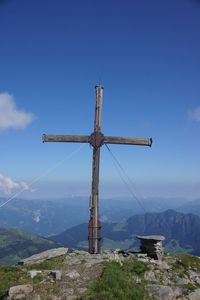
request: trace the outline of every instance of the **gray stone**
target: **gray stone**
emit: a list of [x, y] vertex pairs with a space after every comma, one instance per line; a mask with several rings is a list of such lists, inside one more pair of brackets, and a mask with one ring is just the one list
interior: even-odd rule
[[98, 264], [104, 261], [104, 259], [99, 257], [92, 257], [94, 258], [86, 259], [85, 258], [85, 263], [84, 264], [86, 268], [87, 266], [87, 268], [92, 266], [96, 264]]
[[145, 240], [149, 241], [147, 240], [151, 241], [154, 240], [152, 241], [159, 242], [165, 240], [165, 237], [161, 235], [151, 235], [147, 236], [137, 236], [135, 237], [141, 240]]
[[123, 256], [116, 253], [111, 253], [107, 255], [107, 258], [104, 258], [109, 261], [114, 261], [120, 264], [121, 266], [122, 264], [123, 259], [124, 261], [124, 257]]
[[178, 277], [176, 283], [176, 284], [181, 286], [182, 285], [186, 285], [191, 282], [190, 281], [189, 279], [184, 277], [182, 278]]
[[173, 300], [174, 298], [173, 292], [172, 288], [168, 286], [156, 285], [147, 285], [147, 289], [150, 295], [150, 296], [154, 296], [157, 300]]
[[44, 251], [40, 253], [33, 255], [25, 259], [19, 261], [18, 264], [25, 265], [32, 265], [30, 264], [40, 263], [50, 259], [56, 257], [67, 254], [68, 248], [60, 247], [62, 248], [49, 249], [51, 250]]
[[170, 267], [167, 263], [166, 261], [160, 260], [156, 260], [152, 259], [151, 258], [150, 263], [155, 265], [157, 269], [162, 270], [169, 270], [170, 268]]
[[41, 298], [39, 294], [34, 294], [36, 295], [32, 295], [31, 299], [34, 300], [41, 300]]
[[71, 271], [67, 271], [65, 274], [66, 276], [72, 279], [75, 279], [81, 276], [80, 275], [76, 270], [69, 270]]
[[189, 270], [188, 272], [188, 276], [192, 279], [199, 276], [197, 273], [192, 270]]
[[[121, 249], [117, 248], [113, 251], [113, 252], [117, 254], [120, 254], [122, 251]], [[125, 251], [123, 251], [123, 252], [124, 252]]]
[[179, 287], [175, 287], [171, 289], [173, 289], [174, 296], [176, 300], [177, 298], [179, 299], [177, 300], [182, 299], [184, 291], [184, 289]]
[[51, 270], [50, 273], [50, 275], [52, 275], [54, 279], [59, 280], [61, 280], [62, 274], [63, 273], [59, 270]]
[[172, 284], [172, 283], [169, 277], [169, 274], [162, 274], [164, 273], [160, 274], [160, 276], [159, 277], [162, 284], [162, 285], [167, 286], [171, 286]]
[[188, 299], [191, 300], [200, 300], [200, 289], [198, 289], [188, 295]]
[[38, 270], [32, 270], [28, 272], [31, 278], [32, 279], [39, 274], [42, 274], [42, 271]]
[[200, 274], [197, 273], [191, 270], [188, 271], [189, 278], [195, 282], [195, 283], [200, 284]]
[[138, 258], [138, 261], [146, 263], [150, 262], [149, 261], [149, 259], [147, 258]]
[[62, 290], [65, 296], [73, 295], [74, 293], [74, 289], [72, 288], [66, 288]]
[[139, 258], [147, 258], [147, 254], [145, 253], [139, 253], [135, 255]]
[[19, 294], [18, 295], [14, 296], [15, 297], [10, 299], [17, 300], [26, 299], [27, 295], [23, 294]]
[[73, 252], [74, 254], [83, 255], [85, 256], [86, 254], [86, 256], [89, 255], [90, 255], [87, 251], [79, 250], [74, 250]]
[[33, 286], [29, 284], [25, 284], [27, 285], [22, 285], [14, 286], [9, 289], [9, 297], [12, 299], [21, 299], [27, 295], [31, 294], [33, 291]]
[[76, 265], [81, 264], [81, 260], [80, 259], [76, 257], [71, 257], [69, 256], [65, 258], [64, 263], [68, 265]]
[[80, 294], [82, 294], [86, 292], [87, 290], [87, 288], [77, 288], [77, 292]]
[[146, 271], [144, 275], [144, 279], [151, 282], [156, 282], [157, 280], [155, 276], [155, 273], [152, 271]]
[[90, 263], [86, 263], [83, 265], [87, 268], [91, 268], [92, 266], [92, 264]]

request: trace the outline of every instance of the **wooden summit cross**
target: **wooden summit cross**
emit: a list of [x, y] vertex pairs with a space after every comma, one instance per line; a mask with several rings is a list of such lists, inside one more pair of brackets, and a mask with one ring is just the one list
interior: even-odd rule
[[100, 242], [101, 238], [100, 235], [100, 231], [101, 227], [99, 219], [99, 177], [100, 155], [100, 147], [104, 144], [114, 144], [133, 145], [152, 146], [152, 139], [140, 138], [112, 137], [114, 136], [104, 136], [101, 131], [102, 100], [103, 92], [103, 86], [96, 86], [96, 104], [95, 113], [94, 130], [92, 134], [88, 136], [78, 135], [43, 135], [43, 142], [64, 142], [85, 143], [89, 143], [93, 148], [93, 154], [92, 177], [92, 191], [90, 207], [90, 217], [88, 229], [89, 253], [93, 254], [100, 253]]

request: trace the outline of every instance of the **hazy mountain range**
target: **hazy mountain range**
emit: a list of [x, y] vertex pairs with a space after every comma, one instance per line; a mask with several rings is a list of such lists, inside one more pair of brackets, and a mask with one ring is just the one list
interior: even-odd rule
[[[166, 251], [187, 252], [200, 256], [200, 237], [199, 233], [200, 225], [200, 217], [193, 214], [186, 214], [174, 211], [175, 210], [169, 210], [159, 213], [149, 213], [133, 216], [122, 222], [106, 223], [102, 222], [102, 249], [113, 249], [118, 248], [126, 250], [139, 250], [139, 242], [136, 238], [136, 235], [143, 235], [160, 234], [166, 237], [164, 243]], [[68, 229], [57, 235], [52, 236], [47, 239], [33, 234], [27, 233], [14, 229], [10, 229], [0, 228], [0, 264], [11, 264], [22, 258], [29, 256], [33, 254], [50, 248], [54, 248], [60, 246], [65, 246], [68, 248], [75, 248], [87, 250], [88, 245], [88, 223], [83, 223]]]
[[[193, 214], [186, 214], [170, 210], [160, 213], [148, 213], [141, 215], [136, 215], [129, 218], [126, 222], [120, 223], [102, 223], [102, 244], [103, 248], [111, 248], [134, 249], [138, 249], [138, 240], [136, 239], [136, 235], [164, 235], [166, 239], [164, 243], [167, 250], [180, 252], [184, 251], [189, 252], [195, 255], [200, 255], [200, 237], [199, 233], [200, 225], [200, 217]], [[80, 248], [81, 247], [87, 247], [87, 224], [85, 223], [69, 229], [58, 235], [51, 237], [54, 240], [67, 246]]]
[[[88, 198], [84, 197], [67, 197], [67, 198], [51, 200], [34, 200], [14, 199], [0, 209], [0, 227], [11, 228], [11, 227], [45, 236], [48, 236], [60, 233], [69, 228], [76, 225], [87, 222], [89, 218]], [[191, 212], [200, 216], [200, 199], [190, 201], [180, 198], [160, 198], [155, 198], [141, 199], [139, 204], [135, 199], [125, 198], [104, 199], [100, 200], [100, 214], [102, 222], [122, 222], [134, 215], [139, 214], [143, 214], [147, 212], [162, 212], [168, 209], [173, 209], [182, 212]], [[7, 200], [3, 198], [0, 198], [0, 204]]]

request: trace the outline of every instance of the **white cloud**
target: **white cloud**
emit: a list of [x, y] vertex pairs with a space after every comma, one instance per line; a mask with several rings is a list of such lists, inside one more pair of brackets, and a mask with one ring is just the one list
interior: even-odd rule
[[189, 116], [192, 120], [200, 122], [200, 106], [197, 107], [197, 108], [192, 111], [189, 111]]
[[1, 174], [0, 175], [0, 192], [3, 192], [3, 194], [8, 195], [12, 194], [14, 192], [21, 190], [26, 191], [24, 190], [29, 190], [29, 188], [28, 184], [23, 181], [19, 182], [18, 182], [14, 180], [10, 177], [5, 176]]
[[19, 110], [16, 105], [13, 95], [12, 95], [8, 93], [0, 93], [0, 130], [8, 129], [11, 128], [18, 129], [22, 129], [24, 128], [33, 121], [35, 117], [32, 113], [28, 113], [22, 110]]

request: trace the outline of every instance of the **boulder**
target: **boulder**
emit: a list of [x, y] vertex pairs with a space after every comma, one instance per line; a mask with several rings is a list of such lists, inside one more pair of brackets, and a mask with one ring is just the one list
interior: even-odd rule
[[77, 265], [81, 264], [81, 260], [77, 257], [67, 256], [64, 261], [65, 264], [70, 265]]
[[27, 285], [22, 285], [14, 286], [9, 289], [9, 296], [11, 300], [20, 299], [25, 299], [27, 295], [31, 294], [33, 291], [33, 286], [29, 284], [25, 284]]
[[38, 270], [32, 270], [28, 272], [30, 273], [29, 274], [31, 278], [32, 279], [39, 274], [42, 274], [42, 271]]
[[67, 296], [75, 294], [74, 293], [74, 289], [72, 288], [65, 288], [62, 290], [64, 295]]
[[72, 279], [75, 279], [81, 276], [80, 275], [76, 270], [69, 270], [71, 271], [67, 271], [65, 274], [66, 276]]
[[87, 290], [88, 289], [83, 287], [81, 288], [77, 288], [78, 293], [81, 294], [85, 293]]
[[147, 285], [147, 289], [149, 293], [150, 296], [154, 296], [156, 300], [173, 300], [174, 298], [174, 294], [172, 288], [168, 286], [166, 286], [151, 284], [153, 285]]
[[50, 271], [50, 275], [52, 275], [55, 280], [61, 280], [62, 276], [62, 272], [59, 270], [52, 270]]
[[191, 270], [188, 271], [189, 278], [195, 282], [195, 283], [200, 284], [200, 274], [195, 272]]
[[157, 280], [154, 272], [152, 271], [146, 271], [144, 275], [144, 279], [151, 282], [156, 282]]
[[20, 260], [18, 263], [18, 264], [23, 265], [29, 265], [34, 264], [41, 263], [52, 258], [67, 254], [68, 248], [60, 247], [62, 248], [58, 248], [47, 250], [42, 252], [31, 256], [25, 259]]
[[197, 290], [189, 294], [188, 297], [189, 300], [199, 300], [200, 298], [200, 289], [197, 289]]

